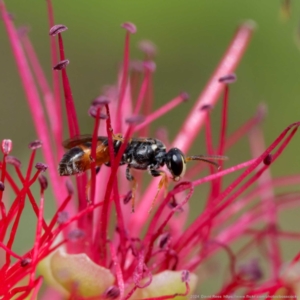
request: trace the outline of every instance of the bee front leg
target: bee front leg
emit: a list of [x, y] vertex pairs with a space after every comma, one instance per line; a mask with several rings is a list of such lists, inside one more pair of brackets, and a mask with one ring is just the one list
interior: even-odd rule
[[162, 176], [159, 182], [156, 194], [152, 202], [149, 212], [150, 213], [153, 208], [160, 191], [164, 186], [165, 192], [165, 196], [166, 196], [168, 189], [168, 179], [167, 174], [163, 171], [155, 169], [148, 169], [149, 173], [154, 177]]
[[127, 165], [126, 172], [126, 176], [127, 180], [131, 182], [132, 184], [131, 191], [132, 189], [132, 196], [131, 200], [132, 206], [132, 212], [134, 212], [135, 208], [135, 196], [137, 187], [137, 183], [135, 178], [133, 176], [130, 171], [130, 167], [128, 166]]

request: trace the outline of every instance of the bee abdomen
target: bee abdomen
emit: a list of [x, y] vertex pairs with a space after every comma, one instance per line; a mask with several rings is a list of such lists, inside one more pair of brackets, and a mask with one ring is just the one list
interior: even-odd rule
[[75, 175], [81, 173], [86, 170], [85, 164], [83, 164], [85, 153], [80, 147], [76, 147], [72, 148], [64, 154], [59, 164], [58, 169], [60, 176], [66, 176]]

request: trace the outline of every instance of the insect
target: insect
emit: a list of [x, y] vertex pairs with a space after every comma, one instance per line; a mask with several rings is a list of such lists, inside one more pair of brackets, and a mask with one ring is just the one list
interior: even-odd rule
[[[177, 148], [172, 148], [167, 152], [166, 147], [159, 139], [144, 137], [146, 138], [132, 138], [129, 140], [125, 150], [121, 158], [120, 165], [127, 165], [126, 170], [126, 177], [132, 184], [132, 211], [134, 211], [134, 203], [137, 184], [135, 179], [131, 172], [131, 169], [143, 170], [147, 170], [149, 174], [155, 177], [161, 176], [156, 195], [153, 202], [157, 199], [158, 194], [162, 187], [167, 187], [168, 183], [168, 178], [165, 172], [159, 169], [165, 165], [170, 172], [174, 181], [179, 181], [185, 174], [187, 162], [196, 160], [205, 162], [213, 165], [219, 167], [218, 163], [212, 160], [226, 160], [228, 157], [216, 155], [205, 155], [185, 156], [181, 150]], [[63, 156], [59, 164], [58, 169], [60, 176], [67, 176], [79, 174], [86, 171], [91, 168], [91, 163], [94, 159], [96, 167], [104, 164], [110, 167], [110, 160], [108, 142], [108, 138], [100, 135], [97, 140], [96, 153], [96, 158], [91, 158], [92, 135], [81, 135], [67, 140], [63, 142], [63, 147], [69, 150]], [[113, 148], [116, 156], [124, 140], [121, 134], [113, 135]]]

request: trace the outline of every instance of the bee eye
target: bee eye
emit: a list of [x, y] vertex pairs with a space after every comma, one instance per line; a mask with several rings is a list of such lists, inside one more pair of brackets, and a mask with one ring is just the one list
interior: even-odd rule
[[166, 163], [169, 170], [172, 174], [175, 181], [179, 180], [184, 174], [185, 173], [185, 169], [186, 163], [184, 159], [184, 155], [180, 150], [176, 148], [171, 148], [173, 149], [170, 149], [166, 156]]

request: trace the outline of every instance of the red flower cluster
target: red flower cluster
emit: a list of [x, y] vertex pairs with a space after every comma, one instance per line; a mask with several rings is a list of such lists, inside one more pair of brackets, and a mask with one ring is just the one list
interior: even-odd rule
[[[128, 203], [132, 196], [131, 188], [124, 175], [118, 172], [120, 160], [127, 144], [134, 135], [147, 136], [150, 123], [189, 98], [186, 93], [181, 93], [159, 109], [152, 113], [152, 76], [155, 69], [154, 59], [155, 48], [150, 42], [144, 42], [139, 46], [145, 54], [144, 62], [130, 62], [130, 35], [136, 32], [135, 26], [129, 22], [122, 25], [126, 32], [123, 64], [119, 73], [117, 86], [108, 88], [92, 104], [88, 113], [96, 120], [91, 140], [89, 181], [86, 173], [76, 177], [76, 194], [69, 178], [58, 176], [57, 165], [63, 154], [63, 149], [52, 145], [61, 145], [63, 128], [59, 76], [61, 75], [70, 138], [81, 135], [67, 73], [68, 61], [65, 56], [62, 34], [68, 27], [55, 24], [50, 0], [48, 4], [53, 68], [53, 88], [48, 84], [25, 30], [16, 30], [3, 2], [0, 0], [0, 12], [7, 31], [39, 140], [30, 143], [31, 154], [26, 173], [21, 172], [19, 160], [12, 156], [12, 141], [2, 140], [2, 154], [0, 192], [0, 249], [4, 254], [0, 259], [0, 299], [25, 299], [48, 298], [57, 299], [64, 297], [71, 299], [185, 299], [201, 289], [201, 283], [197, 282], [197, 270], [203, 275], [205, 262], [221, 250], [227, 254], [229, 263], [226, 279], [219, 290], [214, 291], [215, 297], [221, 298], [236, 294], [249, 297], [265, 295], [271, 297], [299, 295], [299, 254], [289, 262], [282, 261], [280, 242], [282, 238], [299, 239], [299, 233], [283, 231], [279, 226], [278, 211], [298, 204], [299, 192], [292, 192], [292, 186], [299, 182], [299, 175], [272, 179], [268, 170], [292, 139], [300, 124], [294, 123], [287, 127], [269, 147], [265, 148], [259, 125], [264, 116], [264, 108], [260, 107], [255, 115], [229, 136], [227, 130], [228, 118], [229, 84], [237, 80], [233, 73], [245, 50], [253, 32], [253, 24], [249, 22], [240, 26], [220, 63], [171, 144], [161, 131], [159, 137], [167, 146], [174, 145], [186, 153], [202, 128], [205, 128], [206, 146], [208, 155], [222, 155], [240, 139], [249, 134], [253, 159], [225, 169], [222, 161], [219, 172], [211, 165], [209, 176], [200, 176], [206, 165], [198, 164], [188, 170], [183, 180], [162, 195], [162, 184], [155, 179], [143, 190], [135, 187], [136, 201], [134, 214]], [[26, 252], [21, 254], [14, 252], [13, 245], [25, 205], [31, 205], [37, 219], [34, 245]], [[189, 226], [185, 226], [189, 213], [189, 200], [198, 186], [209, 182], [209, 194], [198, 201], [205, 201], [205, 207]], [[217, 146], [213, 146], [210, 119], [211, 110], [223, 92], [223, 98], [220, 135]], [[99, 171], [96, 165], [97, 138], [100, 134], [107, 137], [111, 168], [104, 167]], [[51, 220], [44, 220], [44, 192], [50, 186], [57, 209]], [[266, 267], [262, 269], [251, 250], [266, 244], [264, 256]], [[114, 133], [124, 132], [121, 148], [115, 154], [113, 148]], [[274, 187], [291, 186], [290, 193], [275, 195]], [[235, 179], [225, 186], [223, 176], [240, 170]], [[36, 151], [40, 148], [46, 163], [34, 163]], [[40, 198], [34, 197], [31, 188], [37, 181], [40, 185]], [[5, 193], [7, 189], [13, 190], [14, 200], [9, 200]], [[241, 242], [239, 249], [235, 252], [231, 246], [236, 240]], [[244, 257], [251, 257], [250, 263], [240, 264]], [[205, 276], [214, 276], [214, 271], [208, 268]], [[141, 183], [141, 176], [136, 176], [137, 182]], [[58, 42], [59, 56], [58, 60], [56, 42]], [[40, 290], [45, 282], [45, 291]], [[38, 268], [42, 275], [37, 275]]]

